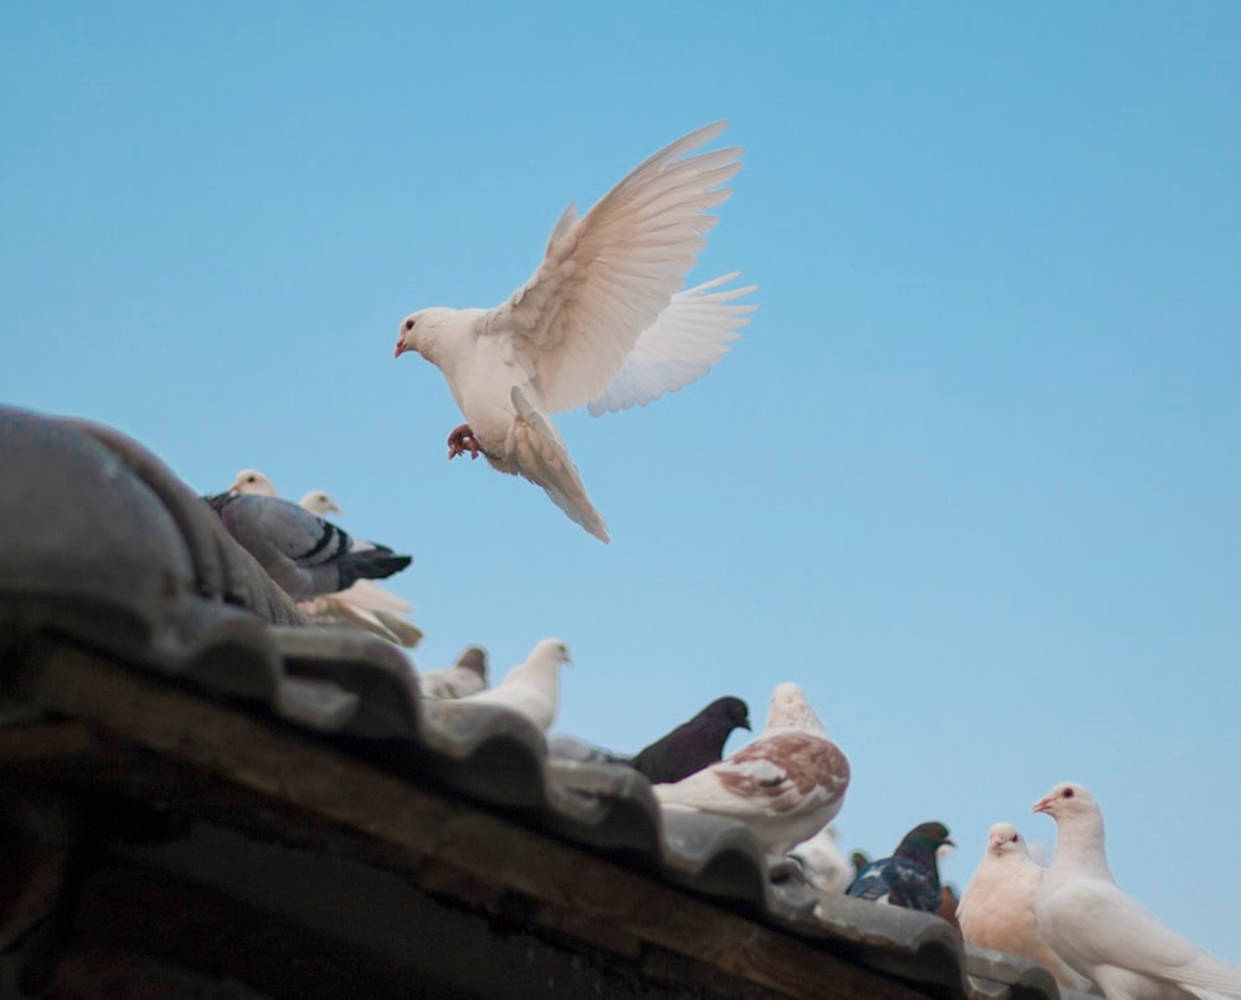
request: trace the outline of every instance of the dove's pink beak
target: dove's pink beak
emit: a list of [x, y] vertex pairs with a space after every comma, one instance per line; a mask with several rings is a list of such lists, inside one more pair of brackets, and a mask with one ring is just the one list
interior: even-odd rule
[[402, 338], [397, 342], [394, 354], [394, 359], [399, 357], [406, 349]]
[[1045, 797], [1034, 804], [1032, 808], [1032, 813], [1038, 813], [1051, 814], [1052, 797]]

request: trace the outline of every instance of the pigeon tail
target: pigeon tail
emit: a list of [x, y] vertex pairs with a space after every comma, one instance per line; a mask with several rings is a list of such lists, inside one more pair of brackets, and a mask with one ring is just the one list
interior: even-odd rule
[[340, 590], [350, 586], [358, 579], [381, 579], [392, 575], [406, 568], [413, 561], [409, 555], [393, 555], [391, 550], [383, 547], [350, 552], [339, 560]]
[[591, 504], [576, 468], [555, 428], [531, 403], [520, 386], [514, 386], [510, 396], [519, 416], [510, 433], [510, 453], [514, 455], [517, 468], [524, 476], [543, 488], [553, 502], [586, 531], [605, 543], [610, 541], [603, 519]]

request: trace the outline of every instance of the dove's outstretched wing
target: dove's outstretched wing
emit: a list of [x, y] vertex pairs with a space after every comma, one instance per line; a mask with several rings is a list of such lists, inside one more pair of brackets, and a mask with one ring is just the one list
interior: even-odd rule
[[726, 123], [707, 125], [668, 145], [633, 170], [580, 220], [571, 204], [555, 226], [541, 264], [531, 279], [502, 304], [479, 318], [477, 329], [482, 336], [505, 336], [535, 372], [539, 392], [550, 412], [575, 408], [602, 394], [619, 371], [643, 332], [653, 325], [682, 284], [716, 219], [703, 213], [726, 200], [731, 191], [721, 186], [740, 169], [739, 147], [685, 156], [722, 133]]
[[757, 285], [728, 289], [719, 289], [739, 277], [737, 271], [675, 294], [653, 324], [642, 332], [623, 365], [602, 394], [590, 401], [589, 410], [592, 415], [646, 405], [668, 392], [676, 391], [705, 374], [729, 349], [728, 344], [739, 337], [737, 330], [749, 324], [747, 314], [756, 310], [758, 306], [733, 301], [756, 291]]

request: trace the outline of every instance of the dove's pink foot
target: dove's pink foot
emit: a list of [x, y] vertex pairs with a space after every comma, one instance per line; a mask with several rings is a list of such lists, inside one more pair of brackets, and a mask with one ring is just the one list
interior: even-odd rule
[[468, 424], [462, 424], [453, 430], [448, 437], [449, 455], [450, 460], [468, 451], [472, 459], [476, 459], [482, 448]]

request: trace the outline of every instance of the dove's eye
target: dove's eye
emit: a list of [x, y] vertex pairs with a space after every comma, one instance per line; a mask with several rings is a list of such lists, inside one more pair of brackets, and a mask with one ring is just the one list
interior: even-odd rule
[[1018, 836], [1019, 835], [1015, 834], [1010, 838], [1012, 842], [1016, 843], [1018, 840]]
[[413, 320], [406, 320], [405, 327], [406, 331], [412, 330], [415, 324]]
[[1063, 795], [1064, 798], [1072, 798], [1074, 793], [1072, 788], [1068, 788], [1064, 790]]

